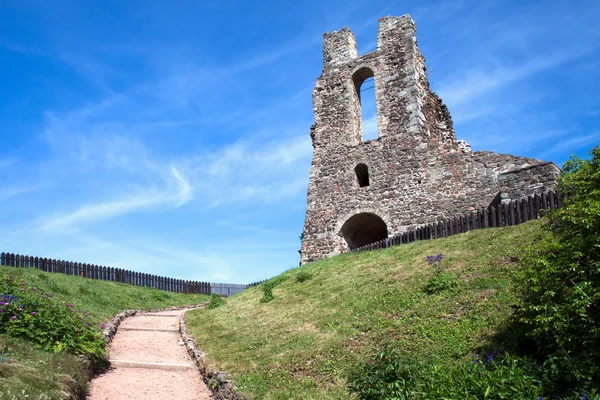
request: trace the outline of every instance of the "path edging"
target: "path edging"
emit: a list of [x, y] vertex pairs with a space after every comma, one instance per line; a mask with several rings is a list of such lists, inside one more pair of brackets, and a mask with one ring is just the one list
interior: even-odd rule
[[181, 317], [179, 323], [179, 330], [181, 334], [188, 353], [197, 367], [202, 376], [204, 381], [217, 400], [249, 400], [251, 397], [239, 391], [229, 378], [227, 373], [223, 371], [219, 371], [210, 367], [208, 360], [203, 351], [196, 346], [195, 340], [187, 331], [187, 327], [185, 321], [185, 312]]

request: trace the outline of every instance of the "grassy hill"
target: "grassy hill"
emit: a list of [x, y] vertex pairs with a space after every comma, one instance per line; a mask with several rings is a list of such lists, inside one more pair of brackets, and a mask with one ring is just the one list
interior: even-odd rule
[[[155, 289], [136, 287], [125, 284], [95, 280], [55, 273], [47, 273], [33, 269], [4, 267], [0, 268], [0, 280], [9, 277], [15, 281], [25, 283], [24, 287], [33, 287], [71, 304], [73, 309], [77, 309], [88, 315], [87, 320], [98, 327], [110, 317], [126, 309], [146, 310], [166, 307], [201, 303], [209, 298], [205, 295], [190, 295], [164, 292]], [[29, 341], [0, 334], [0, 399], [24, 398], [55, 399], [61, 398], [61, 392], [75, 392], [84, 390], [87, 385], [87, 375], [76, 357], [62, 352], [50, 352], [39, 349]]]
[[[413, 243], [373, 252], [341, 255], [290, 270], [270, 281], [277, 284], [272, 291], [274, 300], [262, 303], [264, 283], [228, 299], [220, 308], [196, 310], [187, 314], [188, 327], [216, 368], [227, 371], [241, 390], [257, 398], [276, 399], [348, 399], [347, 378], [361, 360], [387, 344], [420, 363], [469, 363], [474, 352], [500, 344], [498, 329], [510, 323], [511, 308], [517, 301], [513, 288], [513, 277], [518, 267], [517, 261], [524, 248], [540, 236], [540, 221], [512, 227], [475, 231], [443, 239]], [[429, 294], [425, 289], [435, 272], [426, 257], [443, 253], [443, 266], [449, 290]]]

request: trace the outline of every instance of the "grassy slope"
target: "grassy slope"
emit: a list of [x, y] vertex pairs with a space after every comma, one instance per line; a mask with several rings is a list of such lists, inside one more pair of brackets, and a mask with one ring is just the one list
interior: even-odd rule
[[[499, 326], [506, 323], [516, 299], [512, 289], [512, 277], [523, 245], [530, 243], [539, 235], [541, 224], [537, 221], [515, 227], [475, 231], [444, 239], [420, 242], [372, 252], [340, 255], [285, 272], [286, 280], [274, 289], [275, 301], [261, 304], [261, 287], [255, 287], [229, 299], [225, 306], [213, 310], [203, 309], [186, 314], [190, 330], [216, 367], [231, 373], [237, 386], [257, 398], [280, 399], [347, 398], [346, 377], [351, 368], [372, 349], [390, 343], [410, 356], [425, 362], [462, 362], [474, 351], [486, 345], [494, 345], [491, 341]], [[444, 265], [460, 276], [460, 289], [453, 293], [426, 295], [422, 289], [433, 269], [427, 265], [426, 256], [445, 253]], [[313, 279], [298, 283], [295, 276], [300, 270], [313, 274]]]
[[[197, 304], [208, 299], [207, 295], [188, 295], [164, 292], [154, 289], [135, 287], [120, 283], [108, 282], [45, 272], [33, 269], [0, 267], [2, 272], [8, 272], [16, 278], [38, 287], [49, 293], [68, 301], [84, 312], [88, 313], [93, 320], [100, 324], [113, 315], [127, 309], [136, 309], [145, 310], [180, 305]], [[54, 354], [35, 349], [29, 342], [0, 335], [0, 399], [9, 398], [22, 398], [26, 394], [33, 398], [52, 399], [59, 398], [61, 390], [67, 387], [78, 388], [87, 386], [87, 378], [81, 366], [74, 357], [62, 353]], [[10, 397], [9, 393], [17, 397]]]

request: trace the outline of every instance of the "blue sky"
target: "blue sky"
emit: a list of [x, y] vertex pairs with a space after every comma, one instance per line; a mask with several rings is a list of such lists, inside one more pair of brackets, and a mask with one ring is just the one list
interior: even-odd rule
[[600, 142], [600, 1], [388, 1], [370, 0], [281, 1], [47, 1], [0, 0], [0, 250], [99, 264], [186, 279], [241, 283], [265, 279], [297, 265], [312, 150], [308, 130], [313, 121], [311, 90], [322, 69], [322, 33], [347, 26], [356, 34], [360, 55], [375, 49], [378, 17], [410, 13], [416, 22], [419, 46], [427, 61], [430, 84], [450, 108], [458, 138], [467, 140], [475, 150], [490, 150], [553, 161], [560, 165], [573, 153], [586, 158], [588, 151]]

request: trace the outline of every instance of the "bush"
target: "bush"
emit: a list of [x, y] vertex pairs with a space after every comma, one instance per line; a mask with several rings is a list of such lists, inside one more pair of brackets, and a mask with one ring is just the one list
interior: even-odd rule
[[521, 261], [523, 269], [520, 286], [523, 305], [517, 312], [518, 319], [525, 327], [526, 337], [533, 343], [536, 356], [545, 363], [551, 373], [547, 380], [554, 382], [558, 389], [573, 387], [600, 387], [600, 276], [600, 146], [591, 150], [592, 160], [583, 160], [573, 157], [563, 166], [563, 174], [558, 181], [558, 188], [571, 194], [560, 209], [547, 213], [549, 222], [546, 226], [542, 238], [536, 246], [530, 249]]
[[311, 279], [313, 278], [313, 276], [312, 274], [305, 271], [301, 271], [296, 274], [296, 281], [301, 283]]
[[[470, 359], [459, 363], [455, 362], [420, 364], [401, 356], [393, 349], [384, 349], [367, 362], [362, 362], [349, 378], [349, 391], [362, 400], [397, 399], [397, 400], [412, 399], [534, 399], [540, 400], [553, 398], [544, 394], [539, 368], [536, 363], [526, 358], [512, 356], [495, 351], [486, 356], [475, 355]], [[586, 399], [597, 398], [588, 393], [570, 393], [561, 399]]]
[[210, 300], [207, 306], [208, 309], [214, 309], [219, 307], [225, 304], [225, 302], [222, 297], [217, 294], [212, 294], [210, 298]]
[[33, 286], [29, 286], [26, 282], [15, 279], [4, 272], [0, 272], [0, 333], [5, 333], [11, 336], [27, 339], [43, 350], [59, 352], [63, 351], [73, 354], [90, 356], [95, 362], [104, 357], [106, 344], [99, 327], [88, 319], [87, 314], [80, 312], [71, 304], [55, 298]]

